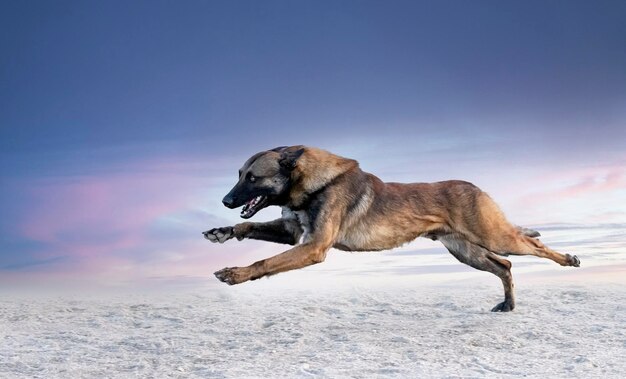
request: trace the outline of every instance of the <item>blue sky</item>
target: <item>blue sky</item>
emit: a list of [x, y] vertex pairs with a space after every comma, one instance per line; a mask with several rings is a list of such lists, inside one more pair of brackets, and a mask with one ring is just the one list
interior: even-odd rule
[[[223, 245], [224, 254], [196, 239], [201, 231], [217, 224], [238, 222], [237, 213], [221, 207], [219, 200], [232, 184], [241, 163], [254, 152], [281, 145], [302, 144], [318, 146], [360, 160], [363, 168], [387, 180], [428, 181], [455, 178], [471, 180], [492, 194], [512, 219], [519, 223], [626, 223], [626, 5], [619, 1], [581, 2], [531, 1], [520, 3], [493, 1], [390, 2], [374, 1], [229, 1], [43, 2], [3, 2], [0, 6], [0, 172], [0, 205], [5, 216], [0, 222], [0, 272], [15, 282], [34, 277], [63, 279], [83, 275], [102, 279], [150, 276], [202, 275], [227, 264], [240, 264], [278, 250], [251, 243]], [[274, 218], [278, 212], [266, 209], [257, 219]]]

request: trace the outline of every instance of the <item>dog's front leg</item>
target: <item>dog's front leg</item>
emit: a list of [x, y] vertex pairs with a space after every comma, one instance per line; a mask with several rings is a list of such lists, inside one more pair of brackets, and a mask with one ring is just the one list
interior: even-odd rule
[[323, 262], [330, 247], [319, 243], [310, 242], [305, 244], [299, 245], [278, 255], [256, 262], [250, 266], [225, 268], [214, 273], [219, 280], [230, 285], [237, 284], [250, 280], [255, 280], [265, 276], [273, 275], [282, 272], [301, 268], [318, 263]]
[[326, 201], [313, 220], [313, 232], [308, 242], [296, 246], [278, 255], [256, 262], [250, 266], [225, 268], [215, 272], [215, 276], [221, 281], [231, 285], [253, 280], [287, 271], [301, 268], [324, 261], [327, 252], [333, 245], [339, 233], [339, 227], [345, 211], [345, 204], [339, 201], [337, 197], [327, 194]]
[[299, 222], [295, 219], [281, 218], [270, 222], [260, 223], [245, 223], [235, 226], [235, 231], [245, 238], [261, 240], [272, 242], [292, 245], [296, 245], [298, 243], [303, 232]]
[[216, 228], [203, 232], [206, 239], [212, 242], [217, 242], [222, 243], [233, 238], [240, 240], [247, 238], [294, 245], [298, 243], [302, 230], [297, 220], [281, 218], [270, 222], [260, 223], [245, 222], [232, 226]]

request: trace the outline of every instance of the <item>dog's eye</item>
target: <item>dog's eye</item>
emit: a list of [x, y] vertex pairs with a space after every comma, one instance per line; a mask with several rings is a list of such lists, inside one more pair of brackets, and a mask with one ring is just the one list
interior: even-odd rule
[[250, 182], [254, 182], [256, 181], [256, 177], [252, 175], [249, 175], [249, 178], [248, 178]]

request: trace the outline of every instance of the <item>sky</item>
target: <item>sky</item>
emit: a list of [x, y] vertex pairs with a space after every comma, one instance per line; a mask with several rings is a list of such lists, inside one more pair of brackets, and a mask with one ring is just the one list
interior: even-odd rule
[[[387, 181], [424, 182], [451, 179], [470, 180], [491, 194], [516, 224], [623, 230], [626, 225], [626, 6], [623, 1], [536, 1], [514, 2], [490, 1], [132, 1], [7, 1], [0, 3], [0, 227], [0, 286], [60, 283], [129, 285], [138, 281], [176, 283], [211, 281], [211, 272], [226, 266], [243, 265], [282, 251], [283, 247], [253, 240], [213, 245], [202, 239], [201, 231], [239, 222], [238, 211], [224, 208], [220, 200], [235, 182], [237, 169], [254, 153], [282, 145], [310, 144], [360, 161], [361, 167]], [[254, 218], [262, 222], [279, 216], [278, 209], [265, 209]], [[343, 269], [340, 259], [328, 268]], [[623, 244], [613, 248], [625, 253]]]

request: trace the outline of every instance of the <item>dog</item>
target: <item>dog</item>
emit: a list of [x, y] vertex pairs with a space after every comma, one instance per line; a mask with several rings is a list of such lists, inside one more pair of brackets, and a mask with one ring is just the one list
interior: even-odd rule
[[361, 170], [357, 161], [338, 156], [318, 148], [302, 146], [283, 147], [257, 153], [247, 160], [239, 172], [238, 182], [222, 200], [225, 206], [232, 209], [243, 206], [240, 217], [248, 220], [263, 208], [273, 205], [282, 207], [282, 218], [264, 223], [243, 222], [233, 226], [214, 228], [202, 233], [209, 241], [222, 243], [233, 238], [240, 240], [247, 238], [294, 245], [291, 249], [270, 258], [264, 259], [245, 267], [228, 267], [214, 273], [220, 281], [233, 285], [323, 262], [330, 247], [346, 251], [380, 251], [394, 248], [420, 237], [440, 241], [456, 259], [476, 269], [493, 273], [503, 281], [505, 299], [491, 310], [505, 312], [515, 309], [515, 301], [511, 271], [511, 262], [503, 257], [510, 255], [532, 255], [550, 259], [563, 266], [579, 267], [580, 261], [576, 256], [557, 252], [549, 248], [537, 239], [539, 232], [511, 225], [491, 197], [470, 182], [454, 180], [431, 183], [385, 183], [375, 176]]

